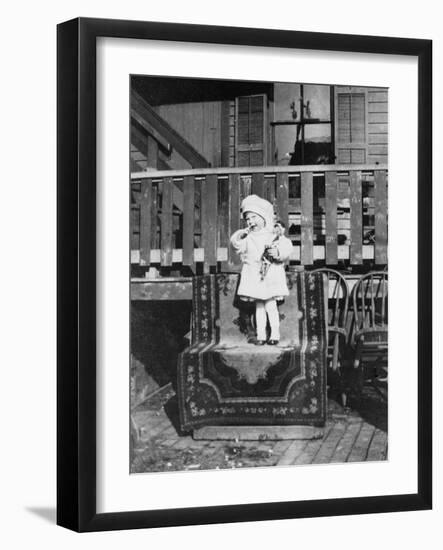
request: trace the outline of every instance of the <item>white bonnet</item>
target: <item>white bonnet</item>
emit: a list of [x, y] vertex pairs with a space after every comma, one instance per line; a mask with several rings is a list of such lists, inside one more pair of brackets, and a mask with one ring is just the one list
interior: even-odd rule
[[252, 212], [262, 217], [265, 221], [266, 228], [270, 230], [274, 224], [274, 209], [272, 204], [268, 201], [256, 195], [250, 195], [245, 197], [241, 204], [241, 208], [240, 210], [243, 218], [246, 212]]

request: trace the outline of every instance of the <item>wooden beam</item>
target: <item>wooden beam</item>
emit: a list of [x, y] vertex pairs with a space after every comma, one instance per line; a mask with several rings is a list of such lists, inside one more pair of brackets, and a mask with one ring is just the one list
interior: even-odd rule
[[131, 134], [131, 140], [136, 147], [140, 150], [145, 150], [140, 148], [136, 143], [141, 144], [146, 142], [148, 136], [152, 136], [162, 148], [166, 152], [170, 152], [172, 148], [171, 144], [160, 135], [150, 124], [145, 121], [143, 125], [136, 118], [132, 117]]
[[192, 280], [180, 281], [148, 281], [131, 281], [131, 300], [157, 301], [158, 300], [192, 300]]
[[149, 125], [162, 135], [183, 158], [189, 162], [193, 168], [205, 168], [210, 167], [210, 163], [184, 138], [174, 129], [138, 94], [133, 90], [131, 93], [131, 116], [144, 128], [148, 131], [147, 125]]
[[[131, 279], [131, 300], [141, 300], [145, 301], [156, 300], [192, 300], [192, 278], [162, 278], [151, 280], [144, 278], [135, 278]], [[350, 291], [360, 278], [356, 275], [346, 275], [346, 278]], [[332, 297], [335, 289], [335, 282], [331, 280], [329, 284], [328, 296]]]
[[[291, 175], [312, 172], [314, 176], [319, 176], [329, 172], [335, 172], [343, 174], [349, 174], [354, 171], [373, 173], [376, 170], [388, 170], [387, 164], [365, 164], [355, 165], [343, 164], [332, 165], [309, 165], [287, 166], [270, 166], [248, 167], [210, 168], [202, 168], [178, 170], [170, 170], [167, 175], [174, 178], [182, 178], [187, 175], [202, 177], [213, 174], [227, 177], [231, 174], [238, 174], [251, 175], [255, 173], [271, 174], [285, 173]], [[130, 174], [132, 179], [142, 179], [147, 177], [162, 179], [165, 175], [164, 171], [150, 171]]]
[[[313, 245], [313, 257], [314, 261], [324, 261], [326, 258], [325, 245]], [[375, 260], [375, 249], [374, 245], [362, 245], [362, 256], [363, 260]], [[338, 260], [350, 260], [350, 245], [338, 245]], [[217, 247], [217, 262], [225, 262], [228, 258], [228, 247]], [[150, 264], [159, 264], [162, 252], [160, 249], [151, 249]], [[172, 249], [172, 263], [182, 263], [183, 259], [183, 253], [182, 249]], [[301, 245], [294, 245], [290, 260], [300, 262], [301, 258]], [[194, 262], [203, 262], [204, 258], [204, 248], [194, 248]], [[140, 256], [139, 250], [133, 249], [131, 252], [131, 264], [139, 264]]]

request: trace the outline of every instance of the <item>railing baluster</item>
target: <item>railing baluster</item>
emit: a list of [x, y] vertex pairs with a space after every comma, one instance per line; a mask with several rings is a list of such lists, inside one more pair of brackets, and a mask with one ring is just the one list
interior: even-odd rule
[[[218, 230], [217, 239], [218, 247], [222, 247], [224, 248], [229, 247], [229, 240], [230, 236], [229, 229], [229, 178], [220, 178], [218, 181]], [[225, 271], [229, 270], [228, 256], [221, 264], [221, 270]], [[217, 249], [217, 260], [219, 258]]]
[[152, 200], [152, 205], [151, 212], [152, 210], [151, 222], [152, 220], [151, 229], [151, 248], [159, 249], [159, 234], [158, 211], [158, 198], [159, 192], [158, 185], [153, 185], [151, 194]]
[[130, 237], [130, 241], [131, 251], [140, 249], [140, 236], [139, 232], [140, 226], [140, 207], [138, 203], [131, 205], [130, 220], [131, 232]]
[[194, 266], [194, 231], [195, 209], [195, 182], [193, 176], [184, 176], [183, 193], [183, 265], [190, 266], [190, 267]]
[[241, 262], [239, 255], [234, 250], [229, 241], [230, 236], [237, 230], [240, 228], [240, 174], [229, 174], [229, 234], [227, 244], [229, 250], [228, 253], [229, 262], [230, 266], [239, 266]]
[[172, 229], [173, 215], [173, 189], [172, 191], [173, 181], [171, 177], [167, 177], [163, 179], [162, 194], [161, 232], [161, 266], [172, 266], [172, 247], [173, 249], [172, 240], [173, 234]]
[[385, 327], [386, 325], [386, 314], [385, 316], [386, 311], [386, 307], [387, 287], [388, 281], [386, 273], [385, 273], [382, 278], [382, 283], [383, 287], [382, 288], [382, 302], [381, 315], [382, 323]]
[[337, 235], [337, 172], [327, 172], [325, 175], [325, 245], [326, 265], [336, 265], [338, 262]]
[[[193, 267], [196, 261], [203, 261], [206, 272], [223, 259], [221, 266], [222, 271], [237, 270], [240, 260], [228, 243], [230, 236], [240, 225], [240, 203], [247, 194], [256, 193], [275, 204], [277, 215], [286, 224], [289, 233], [289, 212], [297, 214], [294, 223], [301, 225], [301, 246], [295, 248], [292, 259], [299, 259], [303, 265], [310, 265], [319, 260], [330, 266], [337, 265], [340, 260], [349, 258], [350, 265], [362, 264], [364, 258], [373, 259], [377, 265], [386, 265], [388, 232], [387, 217], [387, 169], [385, 165], [345, 166], [334, 165], [317, 167], [262, 167], [189, 170], [133, 174], [131, 186], [134, 201], [131, 205], [131, 262], [143, 265], [159, 263], [163, 266], [172, 266], [174, 262], [180, 262], [185, 266]], [[374, 220], [375, 246], [363, 244], [363, 207], [362, 176], [369, 172], [374, 174]], [[325, 198], [319, 200], [320, 207], [324, 209], [324, 220], [325, 246], [314, 246], [315, 239], [313, 183], [323, 173], [325, 178]], [[173, 251], [177, 245], [174, 240], [174, 204], [184, 212], [181, 237], [182, 250]], [[300, 182], [300, 198], [289, 198], [291, 177]], [[183, 204], [177, 197], [173, 177], [182, 179], [184, 187]], [[339, 246], [338, 234], [349, 231], [349, 253]], [[349, 184], [349, 219], [347, 212], [348, 204], [341, 192], [340, 181], [344, 177]], [[345, 214], [339, 215], [341, 207], [347, 210]], [[346, 173], [350, 176], [339, 175]]]
[[150, 265], [151, 240], [152, 218], [152, 179], [148, 179], [141, 182], [140, 207], [140, 265]]
[[265, 187], [264, 174], [262, 173], [253, 173], [252, 175], [252, 179], [251, 190], [252, 194], [255, 194], [262, 198], [265, 198]]
[[251, 184], [252, 176], [250, 176], [242, 177], [240, 174], [240, 202], [247, 196], [251, 194], [252, 192], [252, 186]]
[[383, 170], [374, 170], [374, 203], [375, 211], [375, 264], [387, 264], [387, 241], [388, 237], [387, 230], [387, 219], [388, 215], [387, 210], [387, 185], [386, 172]]
[[264, 187], [265, 187], [264, 198], [274, 205], [275, 199], [275, 177], [268, 177], [263, 181], [265, 182]]
[[350, 260], [351, 264], [363, 264], [362, 253], [362, 242], [363, 238], [362, 233], [362, 218], [363, 214], [362, 207], [362, 182], [361, 171], [350, 171], [350, 226]]
[[217, 225], [218, 191], [218, 179], [217, 175], [208, 175], [202, 186], [202, 242], [204, 250], [204, 272], [208, 273], [211, 266], [217, 266]]
[[313, 172], [303, 172], [301, 175], [301, 261], [302, 265], [313, 265]]
[[288, 209], [289, 199], [289, 190], [288, 173], [277, 173], [277, 215], [280, 220], [285, 224], [286, 228], [286, 233], [288, 233], [289, 229]]

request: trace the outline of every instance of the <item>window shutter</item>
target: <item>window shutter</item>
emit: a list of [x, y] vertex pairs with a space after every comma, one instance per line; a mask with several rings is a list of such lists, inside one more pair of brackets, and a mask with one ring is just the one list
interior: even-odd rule
[[259, 166], [266, 165], [266, 95], [256, 95], [254, 96], [245, 96], [236, 98], [236, 166]]
[[365, 164], [367, 161], [367, 98], [366, 91], [358, 88], [349, 87], [345, 88], [337, 87], [335, 93], [336, 116], [335, 125], [336, 162], [339, 164]]

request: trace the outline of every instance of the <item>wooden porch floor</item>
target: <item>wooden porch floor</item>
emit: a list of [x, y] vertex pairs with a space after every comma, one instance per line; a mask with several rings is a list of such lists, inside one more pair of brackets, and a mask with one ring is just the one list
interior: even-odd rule
[[328, 415], [323, 438], [315, 440], [245, 441], [196, 441], [189, 435], [180, 434], [178, 418], [177, 398], [170, 383], [133, 410], [133, 418], [139, 433], [139, 441], [133, 450], [131, 473], [186, 470], [199, 470], [292, 465], [373, 461], [386, 460], [388, 443], [387, 432], [387, 405], [372, 388], [365, 388], [359, 401], [349, 403], [350, 409], [344, 409], [331, 397], [328, 401]]

